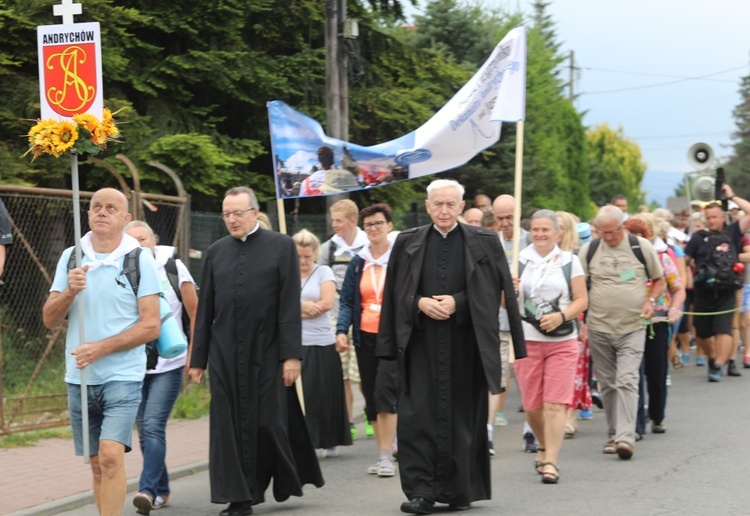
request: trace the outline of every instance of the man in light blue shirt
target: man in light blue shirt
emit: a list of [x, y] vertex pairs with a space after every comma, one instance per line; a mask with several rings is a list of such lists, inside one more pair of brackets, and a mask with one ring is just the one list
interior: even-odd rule
[[[118, 514], [122, 512], [127, 488], [123, 454], [130, 450], [132, 431], [141, 397], [141, 387], [145, 372], [146, 357], [143, 344], [158, 337], [160, 329], [159, 294], [161, 290], [153, 257], [147, 252], [140, 252], [138, 291], [136, 295], [123, 268], [126, 255], [139, 246], [137, 241], [122, 231], [131, 218], [126, 197], [117, 190], [106, 188], [96, 192], [92, 198], [88, 218], [90, 230], [80, 241], [83, 252], [82, 268], [67, 269], [73, 248], [66, 249], [59, 260], [49, 297], [43, 308], [43, 324], [51, 329], [60, 325], [67, 317], [69, 321], [66, 343], [66, 376], [71, 422], [77, 456], [83, 454], [83, 441], [80, 370], [86, 367], [89, 423], [89, 439], [94, 495], [100, 514]], [[83, 345], [79, 337], [79, 323], [80, 309], [83, 313], [85, 323]], [[80, 295], [83, 299], [74, 303], [75, 298]]]

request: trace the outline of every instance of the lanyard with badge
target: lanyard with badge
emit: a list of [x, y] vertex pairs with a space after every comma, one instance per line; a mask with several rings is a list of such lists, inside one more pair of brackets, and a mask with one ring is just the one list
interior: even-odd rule
[[[381, 265], [372, 262], [368, 267], [370, 274], [370, 279], [372, 284], [372, 288], [375, 295], [375, 303], [370, 303], [369, 309], [380, 314], [382, 305], [382, 296], [386, 274], [386, 268]], [[374, 270], [377, 265], [381, 268], [381, 273], [379, 279], [377, 278]]]
[[532, 286], [530, 290], [530, 298], [525, 301], [524, 305], [527, 311], [536, 317], [537, 309], [537, 303], [535, 294], [537, 290], [543, 283], [550, 271], [553, 262], [559, 258], [559, 254], [549, 260], [548, 259], [544, 272], [541, 277], [536, 283], [532, 283]]

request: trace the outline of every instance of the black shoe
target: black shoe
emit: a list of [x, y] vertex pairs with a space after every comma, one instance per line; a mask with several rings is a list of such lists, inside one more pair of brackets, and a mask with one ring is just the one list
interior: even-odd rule
[[729, 360], [727, 366], [727, 375], [730, 376], [737, 377], [742, 376], [735, 363], [734, 360]]
[[602, 396], [600, 392], [592, 392], [591, 395], [592, 401], [599, 409], [603, 409], [603, 403]]
[[449, 503], [448, 510], [451, 511], [465, 511], [471, 509], [471, 504], [462, 505], [460, 504], [455, 504], [451, 503], [450, 505]]
[[410, 500], [401, 504], [401, 510], [402, 512], [411, 514], [428, 515], [433, 513], [433, 502], [430, 502], [420, 497], [415, 497]]
[[249, 500], [244, 502], [233, 502], [224, 510], [220, 514], [220, 516], [250, 516], [253, 512], [252, 508], [252, 504]]

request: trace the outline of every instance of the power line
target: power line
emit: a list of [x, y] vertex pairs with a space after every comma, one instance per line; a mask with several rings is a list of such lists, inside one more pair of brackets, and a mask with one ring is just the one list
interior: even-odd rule
[[655, 84], [633, 87], [593, 92], [581, 92], [580, 95], [593, 95], [614, 93], [631, 91], [659, 87], [695, 80], [699, 80], [744, 68], [746, 68], [746, 65], [741, 66], [699, 76], [679, 79]]
[[631, 137], [632, 139], [643, 140], [669, 139], [680, 138], [696, 138], [706, 136], [724, 136], [728, 134], [728, 132], [723, 132], [708, 133], [692, 134], [675, 135], [667, 136], [658, 136], [636, 137]]
[[[697, 78], [680, 76], [648, 73], [637, 72], [589, 67], [578, 67], [577, 70], [597, 71], [601, 72], [614, 73], [637, 76], [658, 77], [674, 79], [690, 80], [694, 80]], [[736, 83], [736, 80], [724, 79], [701, 79], [704, 80], [714, 82], [725, 82]], [[745, 65], [723, 72], [719, 72], [719, 74], [745, 67]]]

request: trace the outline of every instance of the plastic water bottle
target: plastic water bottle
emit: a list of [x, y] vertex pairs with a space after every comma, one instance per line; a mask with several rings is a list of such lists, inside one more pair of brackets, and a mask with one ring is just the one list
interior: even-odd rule
[[170, 307], [163, 295], [164, 294], [160, 294], [161, 331], [157, 341], [158, 354], [163, 358], [173, 358], [178, 356], [187, 350], [187, 343], [181, 328], [174, 317]]

